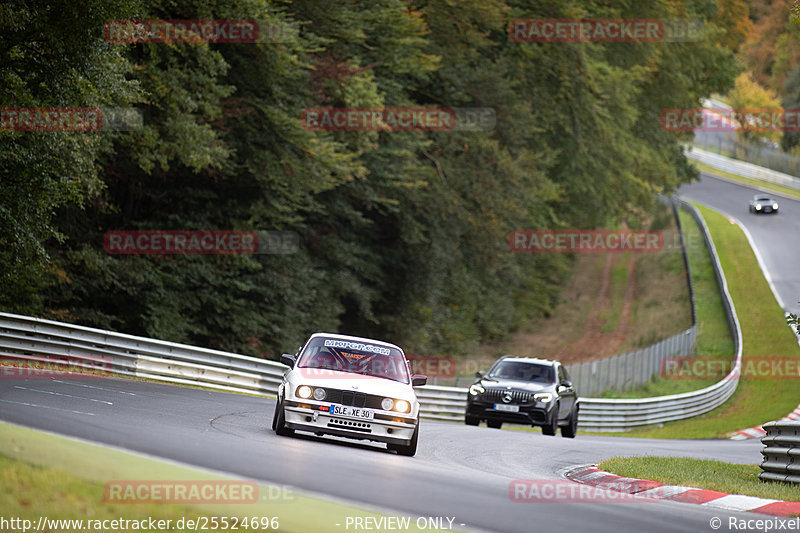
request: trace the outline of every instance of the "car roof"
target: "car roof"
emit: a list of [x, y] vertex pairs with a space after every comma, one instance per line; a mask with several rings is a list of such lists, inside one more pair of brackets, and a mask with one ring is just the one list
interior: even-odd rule
[[516, 362], [529, 363], [535, 363], [550, 366], [554, 366], [559, 363], [556, 361], [535, 357], [527, 357], [521, 356], [507, 355], [501, 357], [498, 361], [508, 360], [512, 360]]
[[752, 198], [757, 199], [767, 199], [767, 200], [771, 199], [771, 197], [765, 194], [757, 194]]
[[318, 332], [311, 335], [310, 340], [316, 337], [325, 337], [340, 340], [363, 342], [395, 348], [405, 355], [402, 348], [392, 343], [387, 342], [374, 339], [360, 337], [333, 333]]

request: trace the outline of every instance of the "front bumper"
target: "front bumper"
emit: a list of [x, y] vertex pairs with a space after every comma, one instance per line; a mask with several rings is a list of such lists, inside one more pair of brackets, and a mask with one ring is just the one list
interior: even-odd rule
[[296, 430], [312, 432], [318, 434], [324, 434], [362, 440], [367, 440], [389, 444], [406, 445], [410, 444], [418, 421], [412, 417], [377, 411], [373, 420], [361, 420], [330, 414], [327, 410], [330, 404], [308, 401], [301, 402], [285, 401], [285, 422], [287, 427]]
[[472, 399], [468, 401], [466, 415], [484, 420], [489, 420], [538, 426], [547, 425], [551, 418], [551, 414], [554, 402], [543, 403], [539, 402], [528, 404], [519, 405], [519, 412], [514, 412], [500, 411], [495, 409], [495, 403], [476, 399]]

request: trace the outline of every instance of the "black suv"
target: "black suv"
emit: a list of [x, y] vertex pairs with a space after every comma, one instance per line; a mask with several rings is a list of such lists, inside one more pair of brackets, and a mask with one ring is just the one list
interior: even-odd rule
[[476, 373], [477, 381], [469, 387], [465, 417], [465, 424], [476, 426], [484, 419], [490, 428], [500, 428], [503, 422], [541, 426], [545, 435], [555, 435], [560, 426], [563, 437], [574, 438], [577, 432], [579, 399], [565, 367], [559, 362], [545, 359], [509, 356], [504, 356], [495, 362], [485, 375], [481, 372]]

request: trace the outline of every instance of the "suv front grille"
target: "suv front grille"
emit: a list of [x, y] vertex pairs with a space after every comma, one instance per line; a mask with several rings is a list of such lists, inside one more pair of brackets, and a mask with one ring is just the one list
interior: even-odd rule
[[483, 400], [498, 403], [504, 403], [503, 398], [507, 393], [511, 395], [511, 402], [507, 403], [520, 404], [526, 404], [531, 402], [533, 393], [522, 391], [495, 388], [493, 389], [487, 389], [481, 396]]

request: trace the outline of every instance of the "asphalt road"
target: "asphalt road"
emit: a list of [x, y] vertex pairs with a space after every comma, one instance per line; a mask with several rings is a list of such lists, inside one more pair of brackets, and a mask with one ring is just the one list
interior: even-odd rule
[[[0, 419], [14, 423], [107, 444], [255, 479], [287, 485], [415, 516], [455, 516], [455, 523], [482, 530], [510, 532], [551, 531], [710, 531], [709, 520], [714, 517], [754, 518], [753, 514], [724, 512], [701, 506], [671, 502], [625, 503], [519, 503], [509, 499], [509, 483], [519, 479], [559, 479], [563, 469], [621, 455], [662, 455], [695, 457], [753, 464], [760, 460], [759, 441], [694, 440], [688, 441], [579, 436], [575, 439], [543, 436], [540, 432], [508, 431], [423, 420], [418, 454], [410, 459], [387, 452], [382, 445], [308, 436], [298, 438], [278, 437], [270, 429], [274, 400], [145, 382], [109, 378], [103, 379], [0, 379]], [[344, 530], [331, 525], [331, 531]]]
[[749, 213], [748, 206], [749, 200], [760, 190], [702, 173], [700, 182], [683, 186], [679, 191], [682, 196], [708, 206], [722, 213], [736, 218], [747, 228], [756, 243], [757, 249], [765, 264], [775, 290], [779, 297], [779, 304], [787, 311], [800, 314], [800, 232], [800, 201], [780, 196], [775, 196], [780, 206], [778, 215], [757, 215]]

